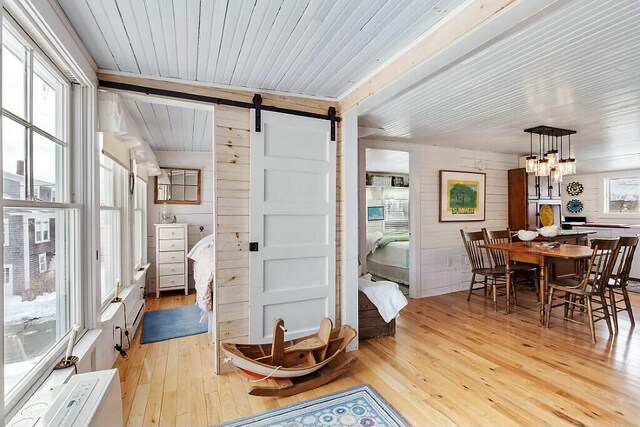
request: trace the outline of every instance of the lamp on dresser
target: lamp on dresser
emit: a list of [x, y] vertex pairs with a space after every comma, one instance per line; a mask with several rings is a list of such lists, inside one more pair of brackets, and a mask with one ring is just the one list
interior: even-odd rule
[[188, 267], [187, 256], [188, 224], [182, 223], [175, 223], [171, 224], [155, 224], [156, 230], [156, 298], [158, 298], [161, 291], [169, 290], [184, 289], [185, 295], [188, 295]]

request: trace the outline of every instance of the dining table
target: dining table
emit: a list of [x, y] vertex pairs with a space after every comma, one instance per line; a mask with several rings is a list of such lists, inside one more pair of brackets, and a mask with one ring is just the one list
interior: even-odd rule
[[540, 301], [540, 323], [544, 324], [546, 305], [546, 300], [549, 277], [550, 266], [557, 262], [564, 261], [573, 261], [578, 262], [583, 261], [591, 257], [593, 252], [591, 248], [587, 246], [568, 244], [551, 245], [544, 242], [513, 242], [509, 243], [484, 244], [479, 246], [482, 248], [496, 250], [502, 250], [505, 256], [506, 282], [506, 312], [510, 314], [511, 308], [510, 294], [511, 288], [511, 278], [509, 272], [509, 267], [512, 262], [517, 262], [538, 265]]

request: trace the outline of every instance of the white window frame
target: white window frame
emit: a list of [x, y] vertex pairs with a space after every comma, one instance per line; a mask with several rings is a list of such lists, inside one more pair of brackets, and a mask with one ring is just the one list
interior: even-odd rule
[[598, 206], [598, 217], [606, 219], [624, 219], [631, 220], [640, 219], [640, 212], [609, 212], [609, 188], [608, 181], [611, 179], [630, 177], [636, 177], [640, 178], [640, 170], [629, 170], [627, 171], [622, 171], [598, 174], [597, 183], [598, 181], [598, 198], [597, 202]]
[[[5, 286], [8, 285], [12, 286], [13, 284], [13, 265], [11, 264], [4, 264], [3, 269], [3, 283]], [[4, 270], [8, 270], [9, 275], [9, 279], [8, 281], [4, 280], [7, 278], [5, 277], [6, 271]]]
[[[95, 265], [92, 257], [83, 251], [84, 244], [91, 251], [95, 246], [95, 218], [89, 215], [83, 220], [85, 228], [80, 227], [86, 206], [91, 208], [95, 168], [92, 150], [95, 145], [92, 128], [94, 124], [93, 114], [95, 84], [94, 77], [86, 73], [87, 68], [73, 61], [62, 45], [55, 44], [52, 29], [33, 20], [34, 11], [29, 4], [13, 1], [5, 2], [4, 6], [21, 19], [19, 23], [5, 10], [3, 10], [3, 23], [7, 23], [22, 42], [26, 44], [41, 62], [65, 82], [64, 107], [66, 114], [64, 133], [58, 140], [32, 125], [30, 130], [54, 142], [66, 144], [67, 148], [56, 166], [57, 201], [41, 201], [33, 198], [33, 175], [25, 186], [25, 200], [10, 200], [0, 196], [0, 212], [6, 208], [35, 209], [47, 209], [62, 213], [65, 220], [56, 234], [63, 236], [69, 250], [65, 250], [67, 257], [65, 277], [69, 284], [69, 301], [71, 306], [68, 311], [69, 325], [78, 324], [81, 329], [79, 337], [84, 334], [86, 324], [94, 325], [92, 307], [85, 304], [95, 298], [95, 292], [86, 282], [95, 276]], [[3, 403], [5, 416], [10, 417], [21, 404], [42, 384], [52, 371], [55, 363], [65, 351], [69, 332], [60, 331], [58, 340], [8, 394], [6, 389]], [[59, 69], [58, 64], [77, 79], [78, 84], [72, 86], [65, 74]], [[29, 32], [35, 34], [33, 38], [22, 28], [21, 22]], [[4, 117], [12, 113], [3, 110]], [[31, 87], [26, 96], [31, 97]]]
[[38, 258], [39, 272], [44, 274], [47, 270], [48, 265], [47, 264], [47, 254], [45, 253], [40, 253], [42, 254], [38, 254]]
[[[128, 208], [125, 184], [127, 181], [128, 171], [119, 164], [104, 154], [101, 154], [100, 161], [100, 170], [109, 170], [111, 178], [109, 184], [105, 188], [111, 192], [110, 196], [108, 200], [109, 204], [103, 204], [101, 199], [100, 212], [107, 211], [117, 212], [117, 220], [119, 231], [113, 235], [118, 240], [114, 245], [113, 257], [116, 261], [117, 272], [116, 277], [122, 284], [128, 284], [128, 274], [126, 278], [127, 252], [126, 247], [124, 242], [128, 242], [128, 215], [124, 215]], [[115, 295], [115, 285], [109, 289], [105, 295], [102, 295], [102, 283], [99, 290], [100, 294], [102, 310], [106, 309]]]
[[[43, 243], [51, 241], [50, 224], [50, 218], [40, 219], [34, 217], [35, 227], [35, 235], [34, 239], [36, 244]], [[40, 232], [40, 239], [38, 236]]]
[[[147, 235], [147, 198], [147, 184], [141, 178], [135, 177], [134, 208], [133, 227], [141, 246], [139, 256], [138, 258], [133, 260], [134, 264], [134, 273], [144, 265], [147, 261], [146, 245]], [[135, 229], [136, 223], [135, 217], [138, 212], [141, 217], [140, 231]], [[133, 250], [134, 258], [137, 251], [136, 245], [136, 239], [134, 239], [134, 246]]]

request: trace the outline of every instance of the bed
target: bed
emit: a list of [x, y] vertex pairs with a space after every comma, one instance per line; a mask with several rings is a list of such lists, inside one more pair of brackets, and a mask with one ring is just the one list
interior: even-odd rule
[[196, 300], [199, 307], [205, 312], [213, 312], [213, 289], [214, 265], [214, 255], [213, 234], [200, 240], [187, 255], [193, 262], [193, 274], [196, 292]]
[[[368, 272], [377, 277], [386, 279], [400, 284], [409, 285], [410, 279], [410, 243], [408, 234], [404, 233], [385, 235], [379, 238], [372, 244], [367, 245], [372, 248], [367, 257], [367, 266]], [[375, 236], [369, 236], [368, 240], [375, 239]]]

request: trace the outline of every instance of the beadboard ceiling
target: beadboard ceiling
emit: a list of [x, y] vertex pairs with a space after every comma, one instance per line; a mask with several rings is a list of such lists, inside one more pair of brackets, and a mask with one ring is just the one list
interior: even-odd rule
[[373, 172], [381, 172], [396, 173], [409, 174], [409, 167], [410, 161], [409, 156], [409, 152], [383, 149], [366, 149], [366, 170]]
[[160, 103], [146, 102], [139, 99], [134, 100], [124, 99], [123, 104], [135, 121], [153, 151], [176, 151], [199, 152], [211, 152], [213, 148], [213, 115], [212, 111], [179, 107]]
[[529, 151], [529, 138], [522, 129], [542, 124], [577, 130], [573, 143], [580, 173], [636, 168], [640, 163], [640, 27], [640, 8], [636, 0], [583, 0], [569, 2], [520, 31], [506, 37], [474, 55], [464, 59], [443, 72], [419, 84], [360, 118], [360, 125], [381, 129], [372, 138], [416, 141], [433, 145], [443, 145], [497, 152], [524, 154]]
[[464, 0], [126, 0], [57, 0], [101, 69], [176, 78], [202, 82], [333, 98], [340, 96], [422, 35], [453, 10], [462, 4]]

